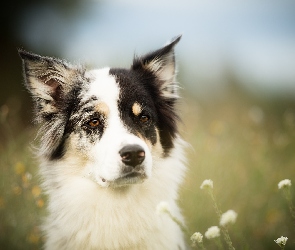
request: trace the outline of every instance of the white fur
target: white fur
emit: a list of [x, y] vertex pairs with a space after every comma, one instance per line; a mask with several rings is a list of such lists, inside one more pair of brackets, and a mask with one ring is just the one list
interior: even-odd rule
[[[158, 215], [156, 211], [157, 205], [162, 201], [166, 201], [171, 209], [171, 213], [181, 221], [183, 221], [180, 211], [176, 203], [178, 187], [182, 180], [185, 167], [184, 166], [183, 142], [180, 138], [176, 139], [175, 146], [169, 157], [161, 158], [160, 146], [153, 147], [138, 137], [128, 132], [120, 119], [117, 104], [119, 96], [119, 90], [114, 78], [108, 75], [109, 68], [88, 72], [88, 77], [93, 80], [85, 97], [97, 96], [99, 102], [106, 103], [109, 109], [109, 116], [107, 122], [107, 127], [101, 139], [90, 148], [86, 155], [82, 155], [75, 146], [81, 139], [74, 136], [70, 137], [67, 151], [63, 158], [57, 161], [49, 162], [44, 161], [41, 165], [41, 173], [44, 179], [43, 186], [49, 196], [49, 215], [45, 224], [44, 229], [47, 238], [45, 248], [49, 250], [59, 250], [68, 249], [72, 250], [109, 249], [170, 249], [185, 249], [183, 235], [178, 225], [166, 214]], [[111, 184], [116, 179], [120, 177], [120, 166], [121, 160], [118, 153], [121, 147], [128, 144], [138, 144], [144, 148], [146, 155], [143, 165], [147, 179], [142, 183], [113, 188]]]
[[[106, 186], [110, 185], [110, 182], [120, 177], [121, 163], [121, 159], [118, 153], [123, 146], [130, 144], [136, 144], [142, 146], [146, 153], [144, 164], [145, 166], [145, 174], [149, 177], [151, 173], [151, 169], [152, 165], [151, 158], [147, 144], [136, 136], [128, 132], [126, 128], [123, 125], [119, 115], [117, 103], [119, 96], [119, 89], [114, 77], [111, 77], [108, 73], [110, 69], [106, 68], [105, 69], [92, 71], [89, 73], [94, 80], [91, 84], [89, 92], [89, 96], [94, 95], [98, 97], [100, 102], [107, 104], [109, 111], [109, 115], [107, 123], [107, 127], [102, 138], [92, 147], [89, 153], [90, 157], [91, 157], [89, 170], [93, 172], [95, 180], [102, 186]], [[103, 178], [105, 181], [101, 182]]]

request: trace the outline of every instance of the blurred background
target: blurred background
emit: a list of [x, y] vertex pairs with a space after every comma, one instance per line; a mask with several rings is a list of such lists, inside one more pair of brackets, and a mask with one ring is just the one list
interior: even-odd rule
[[[46, 201], [39, 184], [36, 165], [32, 152], [36, 132], [32, 125], [32, 103], [23, 83], [21, 61], [17, 53], [17, 47], [40, 54], [57, 57], [84, 64], [89, 68], [106, 66], [129, 67], [135, 54], [141, 54], [159, 48], [175, 36], [182, 34], [182, 39], [176, 48], [181, 97], [179, 107], [183, 121], [180, 125], [182, 135], [190, 145], [187, 150], [189, 168], [181, 190], [179, 202], [187, 221], [187, 226], [192, 233], [198, 231], [204, 234], [206, 229], [219, 223], [210, 198], [200, 187], [203, 179], [213, 179], [214, 191], [221, 210], [234, 209], [238, 214], [237, 223], [228, 229], [235, 249], [279, 249], [274, 240], [282, 235], [289, 238], [285, 249], [295, 249], [295, 220], [290, 215], [287, 202], [277, 185], [280, 180], [287, 178], [295, 183], [295, 2], [291, 0], [250, 0], [246, 1], [222, 0], [141, 1], [131, 0], [104, 1], [94, 0], [30, 0], [24, 1], [16, 0], [8, 6], [1, 8], [0, 65], [1, 80], [0, 103], [0, 249], [40, 249], [43, 241], [39, 226]], [[204, 239], [207, 249], [216, 249], [214, 242]], [[295, 191], [291, 186], [293, 201]]]

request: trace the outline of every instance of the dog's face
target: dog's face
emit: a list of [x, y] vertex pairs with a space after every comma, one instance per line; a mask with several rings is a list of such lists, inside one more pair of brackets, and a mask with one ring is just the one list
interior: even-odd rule
[[84, 174], [102, 186], [109, 186], [118, 187], [135, 183], [139, 183], [150, 177], [152, 173], [153, 160], [168, 157], [170, 152], [174, 145], [173, 141], [177, 132], [175, 106], [177, 95], [175, 79], [174, 45], [181, 39], [178, 37], [165, 47], [139, 58], [135, 58], [133, 64], [130, 69], [103, 68], [103, 69], [87, 71], [79, 65], [73, 65], [57, 59], [36, 55], [20, 50], [19, 52], [23, 60], [26, 84], [34, 99], [36, 114], [36, 121], [42, 124], [40, 131], [42, 135], [40, 153], [47, 161], [63, 161], [70, 166], [74, 159], [79, 164]]

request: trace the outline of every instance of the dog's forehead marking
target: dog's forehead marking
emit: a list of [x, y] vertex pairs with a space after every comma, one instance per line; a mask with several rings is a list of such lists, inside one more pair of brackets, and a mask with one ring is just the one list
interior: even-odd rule
[[142, 109], [141, 105], [137, 102], [135, 102], [132, 107], [132, 111], [135, 116], [137, 116], [141, 113]]
[[119, 98], [119, 87], [114, 77], [109, 74], [109, 68], [105, 68], [101, 69], [88, 71], [86, 76], [90, 78], [90, 85], [88, 93], [88, 96], [96, 96], [99, 101], [99, 103], [95, 106], [96, 110], [109, 115], [110, 111], [110, 110], [114, 110], [117, 109], [117, 102]]
[[110, 114], [110, 110], [108, 106], [105, 102], [100, 102], [96, 104], [95, 107], [95, 111], [99, 111], [97, 112], [104, 114], [106, 116], [108, 116]]

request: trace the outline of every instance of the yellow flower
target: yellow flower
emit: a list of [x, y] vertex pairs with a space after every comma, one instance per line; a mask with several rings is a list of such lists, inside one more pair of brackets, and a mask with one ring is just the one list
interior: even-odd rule
[[28, 235], [28, 240], [30, 243], [37, 244], [39, 242], [40, 236], [35, 232], [31, 232], [29, 236]]
[[36, 244], [40, 242], [41, 239], [40, 230], [36, 225], [35, 227], [31, 229], [30, 233], [28, 234], [27, 239], [30, 243]]
[[34, 197], [38, 197], [41, 193], [41, 188], [39, 186], [35, 185], [34, 187], [33, 185], [32, 192], [32, 193]]
[[43, 199], [38, 199], [36, 202], [37, 206], [40, 208], [42, 208], [43, 207], [45, 202], [44, 201]]
[[19, 162], [17, 162], [15, 166], [15, 173], [20, 175], [24, 173], [25, 171], [25, 167], [23, 163]]

